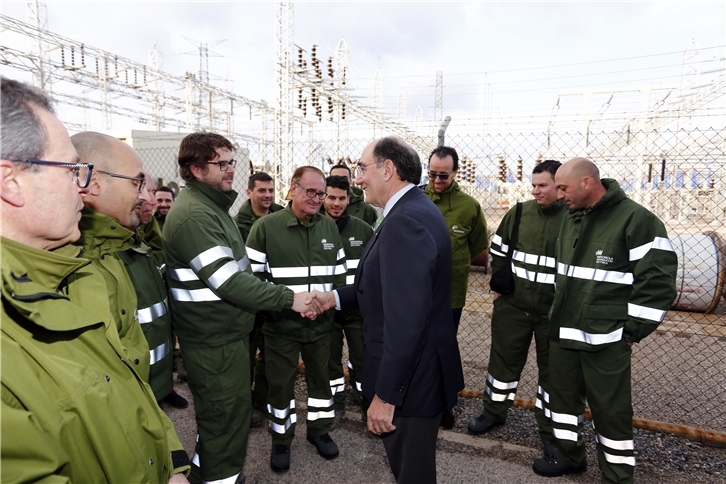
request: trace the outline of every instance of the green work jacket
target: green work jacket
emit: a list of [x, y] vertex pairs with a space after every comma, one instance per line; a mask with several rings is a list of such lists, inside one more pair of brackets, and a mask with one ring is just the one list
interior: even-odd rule
[[[285, 209], [261, 218], [253, 226], [247, 241], [247, 252], [253, 271], [261, 280], [287, 286], [296, 293], [314, 290], [327, 291], [345, 285], [346, 265], [345, 253], [337, 227], [332, 220], [317, 213], [313, 215], [307, 225], [303, 225], [288, 205]], [[280, 336], [300, 342], [314, 342], [331, 332], [335, 309], [331, 309], [312, 320], [303, 317], [291, 310], [270, 313], [263, 328], [263, 335]]]
[[240, 232], [228, 212], [237, 195], [234, 191], [224, 193], [198, 181], [190, 181], [183, 189], [167, 215], [162, 235], [166, 254], [166, 275], [170, 293], [170, 307], [174, 320], [174, 329], [182, 347], [197, 348], [215, 348], [247, 337], [254, 325], [255, 313], [260, 310], [280, 310], [292, 307], [294, 295], [288, 288], [263, 283], [252, 274]]
[[[244, 242], [246, 242], [253, 224], [261, 217], [252, 209], [251, 203], [248, 199], [240, 208], [236, 217], [236, 223]], [[283, 209], [284, 207], [273, 202], [270, 207], [269, 213], [273, 213]]]
[[455, 180], [450, 187], [443, 193], [439, 194], [434, 191], [430, 184], [425, 187], [424, 191], [442, 213], [445, 219], [452, 243], [451, 300], [452, 308], [463, 308], [466, 302], [466, 297], [468, 290], [468, 280], [471, 264], [489, 245], [487, 227], [481, 205], [472, 197], [461, 191], [458, 184]]
[[598, 351], [621, 340], [637, 342], [655, 330], [662, 321], [676, 296], [675, 282], [677, 267], [677, 258], [662, 222], [650, 211], [628, 198], [615, 180], [602, 179], [607, 192], [592, 208], [572, 211], [564, 217], [556, 247], [557, 276], [555, 297], [550, 316], [551, 339], [558, 340], [561, 347], [589, 351]]
[[[563, 217], [567, 212], [567, 207], [561, 200], [547, 207], [539, 206], [534, 199], [523, 203], [517, 243], [513, 255], [512, 266], [514, 275], [515, 287], [514, 291], [501, 297], [514, 306], [525, 312], [546, 317], [554, 299], [556, 270], [555, 257], [555, 247]], [[492, 265], [492, 273], [496, 272], [505, 261], [514, 227], [516, 207], [510, 209], [505, 215], [495, 234], [492, 238], [490, 250]]]
[[163, 269], [165, 264], [165, 257], [161, 233], [161, 226], [155, 217], [147, 224], [140, 224], [136, 230], [134, 245], [136, 246], [140, 246], [142, 242], [149, 247], [156, 262], [156, 265]]
[[[150, 366], [149, 347], [136, 315], [137, 307], [136, 291], [119, 254], [133, 247], [134, 233], [122, 226], [116, 219], [84, 207], [79, 225], [81, 236], [77, 244], [84, 248], [84, 257], [89, 259], [102, 275], [108, 289], [108, 298], [112, 313], [122, 344], [126, 347], [130, 361], [137, 365], [137, 370], [144, 380], [148, 383]], [[93, 311], [93, 309], [81, 304], [85, 308]]]
[[119, 254], [135, 288], [138, 303], [137, 318], [149, 346], [150, 370], [150, 383], [157, 400], [161, 400], [171, 392], [173, 386], [172, 377], [172, 371], [173, 357], [171, 337], [171, 315], [168, 309], [167, 288], [153, 257], [151, 249], [142, 242], [140, 246], [135, 246]]
[[347, 271], [345, 285], [353, 284], [356, 271], [361, 257], [370, 237], [374, 234], [371, 226], [360, 219], [350, 216], [347, 212], [336, 221], [336, 222], [344, 249], [346, 260]]
[[[173, 473], [189, 471], [189, 461], [169, 419], [159, 407], [150, 388], [140, 376], [120, 340], [108, 306], [108, 293], [103, 278], [89, 261], [78, 257], [83, 249], [69, 245], [51, 252], [42, 251], [2, 238], [2, 335], [0, 339], [2, 363], [1, 387], [2, 471], [1, 482], [71, 482], [166, 483]], [[74, 303], [80, 299], [95, 306], [92, 312]]]
[[366, 222], [367, 224], [372, 225], [376, 222], [378, 215], [374, 207], [364, 201], [364, 193], [359, 187], [351, 187], [349, 193], [350, 200], [347, 209], [347, 213], [352, 216], [360, 219]]

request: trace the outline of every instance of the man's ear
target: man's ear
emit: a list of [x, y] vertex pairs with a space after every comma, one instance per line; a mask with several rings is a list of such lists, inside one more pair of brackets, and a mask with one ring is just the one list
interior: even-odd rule
[[391, 180], [396, 173], [396, 169], [394, 164], [392, 160], [388, 159], [384, 162], [383, 169], [383, 176], [385, 181], [387, 182]]
[[0, 198], [4, 202], [15, 207], [22, 207], [25, 203], [23, 189], [25, 185], [23, 177], [19, 168], [15, 163], [8, 160], [0, 160]]
[[94, 171], [89, 185], [85, 191], [80, 194], [83, 196], [89, 196], [87, 195], [97, 196], [100, 194], [101, 190], [99, 179], [100, 175], [97, 171]]
[[200, 167], [196, 165], [190, 165], [189, 167], [190, 171], [195, 178], [196, 180], [200, 180], [203, 178], [204, 174], [204, 168]]

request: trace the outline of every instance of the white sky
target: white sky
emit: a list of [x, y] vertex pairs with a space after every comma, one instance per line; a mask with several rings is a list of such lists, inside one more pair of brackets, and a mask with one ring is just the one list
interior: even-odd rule
[[[608, 3], [487, 3], [393, 3], [295, 2], [294, 42], [308, 51], [316, 43], [324, 68], [342, 36], [350, 49], [350, 84], [363, 102], [371, 104], [374, 72], [380, 67], [384, 78], [384, 109], [394, 118], [399, 94], [406, 90], [408, 122], [413, 123], [415, 107], [422, 106], [424, 118], [432, 127], [435, 71], [444, 71], [444, 114], [453, 118], [450, 130], [480, 130], [484, 125], [523, 126], [541, 132], [553, 120], [560, 129], [580, 125], [586, 109], [580, 91], [595, 90], [589, 101], [589, 119], [598, 114], [604, 128], [636, 109], [641, 98], [637, 92], [616, 92], [611, 107], [604, 104], [614, 91], [661, 84], [680, 86], [683, 54], [693, 38], [703, 50], [700, 70], [723, 69], [726, 49], [726, 2], [690, 2]], [[214, 83], [224, 87], [223, 78], [229, 74], [234, 82], [233, 90], [247, 97], [275, 103], [275, 4], [268, 2], [253, 3], [191, 2], [48, 2], [49, 30], [145, 64], [154, 41], [164, 54], [164, 70], [175, 75], [199, 71], [196, 42], [207, 42], [212, 48], [208, 67]], [[2, 13], [25, 21], [25, 3], [2, 1]], [[707, 121], [708, 126], [725, 126], [723, 96]], [[559, 96], [561, 100], [556, 119], [552, 116]], [[23, 74], [8, 72], [14, 78]]]

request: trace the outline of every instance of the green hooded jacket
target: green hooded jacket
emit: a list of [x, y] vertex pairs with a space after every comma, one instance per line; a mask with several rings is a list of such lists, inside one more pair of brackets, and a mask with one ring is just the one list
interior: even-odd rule
[[[240, 208], [236, 217], [236, 223], [244, 242], [246, 243], [252, 226], [260, 217], [252, 208], [250, 200], [247, 200]], [[284, 207], [273, 202], [269, 209], [269, 213], [273, 213], [283, 209]]]
[[352, 216], [356, 217], [366, 222], [367, 224], [372, 225], [376, 222], [378, 215], [374, 207], [364, 201], [364, 193], [360, 188], [351, 186], [349, 193], [350, 202], [347, 209], [347, 213]]

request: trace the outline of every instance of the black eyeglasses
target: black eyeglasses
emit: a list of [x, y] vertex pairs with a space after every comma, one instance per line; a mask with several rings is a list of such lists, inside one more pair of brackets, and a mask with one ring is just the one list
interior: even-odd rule
[[365, 173], [367, 167], [371, 165], [375, 165], [380, 166], [378, 162], [374, 161], [375, 162], [365, 163], [367, 164], [358, 163], [357, 166], [359, 169], [361, 173]]
[[35, 159], [22, 160], [14, 159], [13, 160], [7, 160], [18, 163], [25, 163], [48, 166], [52, 166], [70, 168], [73, 172], [75, 176], [77, 184], [79, 188], [87, 188], [90, 184], [94, 165], [87, 163], [74, 163], [50, 161]]
[[438, 177], [440, 180], [444, 181], [448, 180], [453, 173], [453, 171], [448, 173], [440, 173], [429, 171], [428, 174], [429, 179], [433, 180]]
[[325, 199], [326, 193], [322, 191], [319, 192], [314, 189], [310, 188], [306, 188], [299, 184], [299, 183], [295, 183], [303, 190], [304, 190], [307, 197], [313, 199], [317, 197], [321, 200]]
[[207, 164], [211, 164], [220, 166], [219, 167], [220, 171], [227, 171], [230, 166], [234, 167], [237, 161], [233, 159], [228, 161], [212, 162], [207, 162]]
[[139, 193], [143, 190], [146, 180], [145, 176], [136, 177], [125, 175], [118, 174], [100, 170], [97, 170], [97, 172], [105, 175], [117, 178], [127, 179], [132, 181], [137, 188]]

